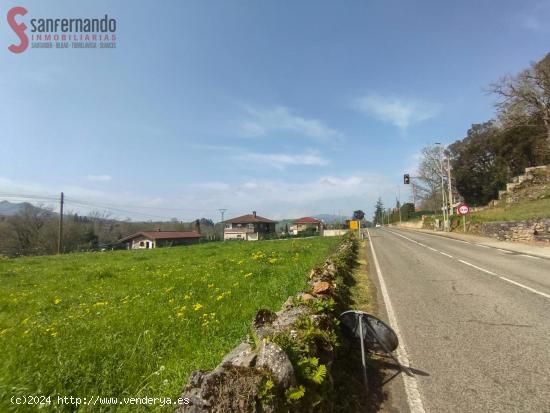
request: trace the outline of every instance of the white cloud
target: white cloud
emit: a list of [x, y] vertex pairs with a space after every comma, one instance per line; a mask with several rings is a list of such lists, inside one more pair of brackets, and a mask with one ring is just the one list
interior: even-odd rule
[[113, 180], [111, 179], [113, 178], [109, 175], [105, 174], [99, 174], [97, 175], [87, 175], [86, 178], [88, 181], [97, 182], [105, 182]]
[[260, 109], [247, 106], [246, 110], [250, 118], [242, 122], [241, 127], [244, 134], [250, 137], [264, 136], [272, 132], [281, 131], [289, 131], [313, 140], [327, 142], [340, 141], [343, 137], [342, 133], [328, 126], [320, 120], [312, 118], [306, 118], [295, 115], [286, 107], [280, 106], [269, 109]]
[[[56, 209], [59, 190], [65, 191], [67, 210], [84, 214], [94, 210], [106, 211], [114, 218], [124, 219], [130, 217], [135, 220], [163, 219], [168, 220], [173, 217], [188, 221], [200, 217], [205, 217], [219, 220], [219, 208], [227, 208], [226, 217], [238, 216], [256, 210], [261, 215], [276, 219], [312, 215], [320, 213], [336, 213], [340, 211], [346, 215], [357, 209], [364, 209], [369, 217], [379, 195], [392, 202], [395, 198], [395, 184], [392, 188], [393, 180], [387, 177], [366, 172], [358, 172], [346, 176], [326, 175], [303, 180], [261, 179], [250, 178], [235, 182], [221, 181], [212, 181], [187, 183], [160, 197], [153, 193], [137, 193], [121, 190], [100, 191], [82, 187], [62, 185], [46, 186], [36, 183], [19, 183], [0, 176], [0, 185], [5, 192], [17, 192], [23, 194], [48, 194], [47, 204]], [[19, 201], [24, 199], [15, 199], [8, 197], [10, 201]], [[41, 202], [33, 197], [30, 202]], [[0, 200], [4, 199], [0, 192]], [[402, 200], [406, 196], [402, 192]]]
[[367, 115], [388, 123], [390, 123], [404, 131], [411, 125], [434, 117], [438, 111], [438, 106], [421, 100], [404, 98], [383, 96], [375, 94], [370, 94], [356, 99], [353, 105], [355, 109]]
[[249, 152], [235, 156], [236, 160], [248, 163], [258, 164], [264, 166], [269, 166], [281, 170], [285, 169], [288, 166], [321, 166], [326, 165], [330, 162], [315, 152], [291, 154], [277, 153], [257, 153]]

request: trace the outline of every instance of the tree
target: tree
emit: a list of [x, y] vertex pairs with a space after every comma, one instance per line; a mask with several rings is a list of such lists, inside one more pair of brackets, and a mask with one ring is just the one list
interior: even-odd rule
[[383, 224], [384, 205], [380, 197], [379, 197], [376, 204], [375, 209], [374, 217], [373, 218], [373, 222], [376, 224]]
[[550, 52], [541, 61], [531, 64], [530, 68], [525, 70], [514, 76], [505, 76], [490, 86], [490, 91], [499, 97], [499, 101], [496, 105], [499, 112], [499, 116], [501, 120], [506, 128], [514, 127], [520, 125], [529, 125], [533, 119], [540, 120], [544, 126], [547, 147], [550, 148]]
[[51, 212], [41, 207], [35, 207], [29, 204], [24, 206], [21, 212], [9, 218], [8, 222], [13, 229], [15, 249], [18, 255], [26, 255], [44, 253], [44, 245], [41, 241], [41, 230], [51, 216]]
[[422, 149], [416, 185], [418, 197], [423, 201], [427, 209], [431, 209], [435, 212], [439, 210], [442, 204], [442, 194], [441, 185], [446, 188], [447, 176], [446, 167], [443, 163], [443, 156], [442, 149], [437, 146], [429, 146]]
[[500, 188], [506, 181], [506, 167], [498, 158], [495, 148], [499, 131], [492, 121], [483, 123], [472, 125], [464, 139], [454, 143], [449, 147], [452, 158], [453, 175], [458, 191], [467, 203], [475, 205], [483, 205], [495, 198]]
[[401, 208], [402, 219], [406, 221], [407, 220], [415, 213], [415, 208], [413, 204], [414, 203], [406, 203], [402, 205]]

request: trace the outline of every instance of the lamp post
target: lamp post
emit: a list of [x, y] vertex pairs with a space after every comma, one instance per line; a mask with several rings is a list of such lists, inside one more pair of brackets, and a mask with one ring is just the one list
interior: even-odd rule
[[443, 224], [444, 231], [447, 231], [447, 214], [446, 216], [447, 209], [445, 193], [444, 177], [443, 166], [443, 149], [440, 142], [436, 142], [435, 145], [437, 145], [439, 149], [439, 162], [440, 170], [441, 184], [442, 202]]

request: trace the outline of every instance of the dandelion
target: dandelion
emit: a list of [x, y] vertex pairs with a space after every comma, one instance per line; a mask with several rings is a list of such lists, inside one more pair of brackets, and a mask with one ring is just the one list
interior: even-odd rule
[[199, 303], [197, 303], [193, 305], [193, 309], [196, 311], [197, 311], [203, 307], [203, 305]]
[[61, 303], [62, 300], [58, 297], [56, 297], [53, 302], [56, 306], [57, 304]]

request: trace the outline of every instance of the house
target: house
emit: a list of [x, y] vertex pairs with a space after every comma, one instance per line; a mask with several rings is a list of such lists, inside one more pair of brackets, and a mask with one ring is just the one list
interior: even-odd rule
[[195, 244], [199, 243], [201, 237], [200, 233], [193, 231], [162, 231], [159, 229], [156, 231], [141, 231], [126, 237], [120, 240], [119, 243], [125, 244], [127, 249], [144, 249]]
[[289, 228], [289, 233], [292, 235], [297, 235], [303, 232], [311, 232], [313, 236], [313, 234], [320, 234], [324, 226], [323, 222], [317, 219], [310, 217], [305, 217], [295, 220]]
[[225, 226], [224, 229], [224, 240], [231, 240], [236, 239], [253, 241], [265, 238], [266, 236], [275, 235], [275, 229], [276, 221], [271, 220], [260, 216], [254, 210], [253, 213], [224, 221]]

